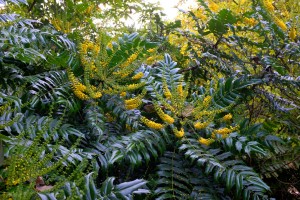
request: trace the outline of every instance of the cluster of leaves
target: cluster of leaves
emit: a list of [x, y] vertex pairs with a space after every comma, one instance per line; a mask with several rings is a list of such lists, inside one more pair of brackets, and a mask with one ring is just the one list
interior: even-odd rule
[[[111, 12], [117, 20], [120, 10], [130, 10], [138, 1], [81, 1], [31, 1], [12, 0], [0, 2], [6, 5], [0, 10], [0, 74], [0, 199], [10, 199], [189, 199], [267, 199], [274, 196], [280, 198], [279, 186], [288, 197], [297, 197], [300, 159], [299, 124], [299, 63], [300, 45], [298, 36], [291, 33], [299, 28], [295, 26], [295, 12], [290, 5], [286, 7], [292, 17], [279, 17], [280, 6], [274, 11], [267, 0], [223, 2], [199, 0], [199, 8], [183, 14], [179, 21], [166, 24], [156, 15], [156, 29], [141, 37], [138, 33], [125, 34], [113, 43], [108, 29], [98, 32], [92, 21], [94, 15], [105, 21]], [[98, 9], [98, 3], [107, 4], [107, 10]], [[150, 53], [155, 59], [144, 60]], [[149, 27], [154, 27], [151, 20]], [[242, 3], [246, 9], [241, 10]]]

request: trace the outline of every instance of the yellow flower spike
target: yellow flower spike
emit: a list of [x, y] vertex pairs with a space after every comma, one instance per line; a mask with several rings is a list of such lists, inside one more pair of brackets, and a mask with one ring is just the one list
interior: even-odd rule
[[210, 1], [208, 6], [211, 11], [216, 12], [218, 11], [219, 7], [217, 4], [212, 1]]
[[161, 119], [170, 124], [172, 124], [174, 123], [174, 118], [173, 118], [170, 116], [166, 114], [164, 116], [163, 114], [163, 119]]
[[129, 110], [134, 109], [138, 107], [142, 104], [142, 100], [138, 98], [134, 98], [134, 99], [125, 100], [125, 109]]
[[276, 26], [278, 26], [284, 31], [288, 30], [287, 29], [287, 27], [285, 23], [281, 20], [274, 16], [274, 18], [273, 18], [275, 23], [278, 25]]
[[183, 87], [181, 82], [177, 87], [177, 91], [179, 96], [182, 97], [183, 97]]
[[156, 51], [156, 49], [154, 48], [150, 48], [152, 49], [148, 49], [147, 52], [152, 53]]
[[153, 56], [151, 56], [146, 59], [146, 64], [150, 64], [149, 65], [153, 63], [154, 62], [156, 58]]
[[198, 129], [202, 129], [206, 128], [209, 124], [209, 122], [205, 122], [201, 123], [202, 122], [196, 122], [194, 125], [195, 128]]
[[182, 127], [179, 132], [176, 127], [175, 129], [174, 127], [173, 131], [176, 137], [178, 138], [182, 138], [184, 135], [184, 130]]
[[135, 53], [131, 55], [125, 62], [120, 65], [120, 68], [124, 68], [130, 65], [131, 63], [137, 59], [138, 55], [138, 53]]
[[289, 33], [289, 35], [290, 39], [294, 41], [295, 40], [297, 35], [296, 28], [293, 27], [293, 29], [292, 27]]
[[135, 104], [125, 105], [125, 109], [128, 110], [130, 110], [138, 108], [140, 105], [141, 104], [137, 103]]
[[246, 18], [248, 17], [244, 18], [245, 25], [246, 24], [250, 26], [253, 26], [257, 24], [257, 21], [253, 18]]
[[208, 146], [215, 141], [215, 140], [211, 138], [207, 139], [206, 139], [202, 137], [201, 136], [198, 140], [199, 143], [204, 145]]
[[140, 72], [136, 74], [132, 77], [132, 80], [137, 80], [141, 79], [144, 75], [144, 73], [142, 72]]
[[267, 11], [272, 12], [274, 12], [275, 9], [272, 3], [272, 1], [268, 0], [263, 0], [263, 3]]
[[88, 100], [89, 98], [87, 95], [80, 91], [76, 90], [75, 89], [74, 93], [79, 99], [84, 100]]
[[139, 88], [143, 86], [144, 86], [145, 83], [141, 83], [137, 84], [131, 84], [127, 86], [127, 89], [130, 90], [134, 90]]
[[125, 97], [127, 93], [125, 92], [121, 92], [120, 95], [121, 97]]
[[212, 97], [210, 96], [206, 96], [203, 101], [203, 106], [206, 107], [209, 105], [212, 99]]
[[223, 117], [224, 122], [225, 121], [228, 121], [232, 119], [232, 115], [230, 113], [226, 115]]
[[167, 99], [171, 99], [172, 95], [170, 91], [166, 85], [164, 88], [164, 94]]
[[224, 127], [226, 128], [219, 129], [214, 131], [214, 133], [221, 134], [222, 135], [226, 135], [232, 132], [232, 130], [231, 129]]
[[144, 124], [150, 128], [152, 128], [158, 130], [164, 128], [164, 125], [159, 123], [153, 122], [155, 121], [150, 120], [143, 116], [139, 119], [144, 123]]
[[125, 104], [130, 105], [130, 104], [134, 104], [138, 101], [137, 100], [136, 98], [130, 98], [132, 99], [125, 100]]
[[102, 97], [102, 93], [101, 92], [97, 92], [93, 94], [92, 97], [92, 98], [96, 99]]
[[173, 124], [175, 120], [170, 116], [168, 114], [164, 113], [160, 106], [156, 104], [154, 104], [154, 107], [157, 113], [161, 119], [169, 124]]
[[184, 43], [181, 48], [180, 51], [181, 54], [183, 55], [187, 55], [188, 43]]
[[78, 90], [82, 92], [86, 91], [86, 86], [81, 83], [77, 80], [77, 81], [73, 83], [73, 86], [75, 90]]

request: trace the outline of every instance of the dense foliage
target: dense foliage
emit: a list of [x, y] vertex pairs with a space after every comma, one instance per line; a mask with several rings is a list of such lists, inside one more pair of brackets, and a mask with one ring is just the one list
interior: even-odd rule
[[[300, 161], [300, 98], [300, 71], [299, 8], [297, 1], [275, 0], [198, 1], [198, 7], [182, 12], [175, 22], [162, 21], [163, 12], [156, 5], [137, 0], [91, 1], [74, 1], [0, 0], [0, 67], [0, 199], [24, 200], [29, 199], [192, 199], [300, 199], [299, 169]], [[136, 31], [133, 27], [126, 27], [122, 20], [129, 17], [132, 12], [138, 13], [145, 26]]]

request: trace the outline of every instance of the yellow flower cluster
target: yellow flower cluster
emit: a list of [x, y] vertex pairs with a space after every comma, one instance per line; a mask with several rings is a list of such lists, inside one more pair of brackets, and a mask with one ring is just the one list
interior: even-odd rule
[[173, 131], [176, 137], [181, 138], [184, 136], [184, 129], [182, 128], [179, 130], [176, 129], [178, 128], [174, 128]]
[[113, 72], [113, 75], [118, 76], [122, 78], [124, 78], [128, 76], [131, 72], [131, 70], [129, 69], [124, 69], [126, 70], [122, 70], [115, 72]]
[[66, 34], [70, 33], [71, 31], [71, 23], [69, 22], [65, 22], [60, 19], [54, 19], [52, 20], [51, 21], [52, 25], [54, 26], [56, 30], [61, 31]]
[[206, 96], [203, 101], [203, 106], [206, 107], [211, 103], [212, 97], [210, 96]]
[[216, 130], [214, 130], [214, 132], [212, 134], [212, 138], [214, 138], [217, 136], [214, 134], [218, 134], [222, 135], [222, 138], [225, 138], [229, 136], [227, 135], [234, 131], [238, 129], [238, 126], [234, 127], [227, 128], [227, 127]]
[[152, 53], [153, 53], [157, 50], [154, 48], [150, 48], [152, 49], [148, 49], [147, 52]]
[[68, 75], [69, 79], [70, 80], [72, 84], [72, 88], [74, 93], [79, 99], [83, 100], [87, 100], [89, 99], [87, 95], [84, 93], [86, 90], [87, 89], [86, 86], [79, 82], [79, 81], [74, 75], [71, 71], [68, 71]]
[[267, 11], [271, 12], [269, 13], [273, 19], [276, 25], [282, 29], [284, 31], [288, 30], [287, 29], [287, 26], [286, 25], [281, 19], [277, 18], [274, 14], [275, 9], [273, 5], [271, 0], [263, 0], [263, 4]]
[[226, 138], [228, 135], [228, 134], [232, 132], [232, 130], [228, 128], [224, 127], [226, 128], [219, 129], [214, 131], [212, 135], [212, 138], [215, 138], [217, 136], [214, 134], [218, 134], [222, 135], [222, 138]]
[[164, 126], [163, 124], [157, 123], [153, 121], [146, 118], [147, 117], [142, 116], [140, 119], [144, 124], [150, 128], [160, 130], [158, 129], [162, 129]]
[[179, 97], [183, 97], [183, 87], [181, 82], [177, 87], [177, 90]]
[[196, 122], [194, 125], [195, 128], [198, 129], [202, 129], [206, 128], [209, 124], [209, 122], [205, 122], [201, 123], [202, 122]]
[[98, 54], [100, 51], [100, 46], [96, 44], [86, 40], [87, 41], [85, 41], [79, 45], [79, 51], [81, 55], [81, 56], [85, 56], [89, 51], [87, 50], [91, 50], [91, 51], [94, 55], [94, 56], [98, 55]]
[[188, 43], [184, 43], [181, 47], [180, 49], [180, 53], [185, 56], [187, 55]]
[[285, 23], [281, 20], [275, 16], [273, 16], [273, 19], [274, 21], [277, 25], [278, 26], [284, 31], [288, 30], [287, 29], [287, 27]]
[[232, 119], [232, 115], [230, 113], [226, 115], [223, 117], [224, 122], [225, 121], [228, 121]]
[[248, 26], [253, 26], [257, 24], [257, 21], [253, 18], [249, 18], [245, 17], [243, 20], [245, 24], [250, 25]]
[[121, 92], [120, 95], [121, 97], [125, 97], [127, 93], [124, 91], [125, 92]]
[[165, 84], [163, 88], [164, 94], [167, 99], [171, 99], [172, 95], [166, 84]]
[[131, 55], [125, 62], [120, 65], [120, 68], [124, 68], [128, 66], [137, 59], [138, 55], [138, 53], [135, 53]]
[[139, 88], [145, 85], [145, 83], [139, 83], [137, 84], [131, 84], [127, 86], [127, 89], [130, 90], [134, 90]]
[[100, 98], [101, 96], [102, 98], [102, 93], [98, 91], [98, 92], [91, 91], [93, 92], [91, 93], [90, 94], [91, 98], [96, 99]]
[[297, 35], [296, 28], [292, 27], [289, 33], [289, 36], [291, 40], [295, 40]]
[[156, 60], [156, 57], [155, 56], [151, 56], [146, 59], [146, 64], [150, 65], [151, 64]]
[[126, 100], [125, 101], [125, 109], [129, 110], [134, 109], [138, 107], [142, 104], [142, 101], [140, 97], [135, 97], [137, 98], [133, 98]]
[[211, 0], [212, 1], [210, 1], [208, 6], [211, 11], [216, 12], [219, 10], [219, 6]]
[[[68, 70], [68, 74], [69, 80], [70, 80], [72, 84], [72, 88], [74, 93], [79, 99], [83, 100], [87, 100], [90, 98], [96, 99], [101, 97], [102, 95], [103, 94], [99, 91], [97, 91], [97, 89], [95, 86], [91, 85], [88, 87], [81, 83], [70, 70]], [[86, 93], [87, 91], [88, 95]]]
[[132, 77], [132, 80], [137, 80], [141, 79], [144, 75], [143, 72], [140, 72], [136, 74]]
[[270, 12], [274, 12], [275, 9], [273, 5], [271, 0], [263, 0], [263, 5], [265, 6], [266, 10]]
[[201, 136], [198, 140], [199, 143], [204, 145], [208, 146], [215, 141], [215, 140], [211, 138], [207, 139], [206, 139], [202, 137]]
[[197, 9], [194, 13], [197, 18], [203, 20], [201, 21], [206, 21], [207, 20], [207, 16], [203, 13], [205, 12], [204, 9], [198, 8], [200, 9]]
[[170, 116], [168, 114], [164, 113], [160, 106], [156, 104], [154, 104], [154, 107], [157, 113], [161, 119], [169, 124], [173, 124], [175, 120]]

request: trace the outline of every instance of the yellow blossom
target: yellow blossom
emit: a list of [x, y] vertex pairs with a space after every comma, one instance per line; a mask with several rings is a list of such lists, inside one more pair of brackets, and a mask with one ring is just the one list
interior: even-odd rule
[[204, 145], [208, 146], [216, 140], [209, 138], [210, 139], [206, 139], [202, 137], [201, 136], [198, 140], [199, 143]]
[[207, 17], [204, 13], [203, 15], [204, 11], [201, 9], [200, 9], [195, 12], [195, 16], [203, 21], [206, 21], [207, 19]]
[[140, 72], [136, 74], [132, 77], [132, 80], [137, 80], [141, 79], [144, 75], [143, 72]]
[[74, 90], [74, 93], [79, 99], [84, 100], [88, 100], [89, 98], [86, 94], [81, 91], [77, 90]]
[[226, 115], [223, 117], [224, 122], [225, 121], [228, 121], [232, 119], [232, 115], [230, 113]]
[[181, 48], [180, 51], [181, 54], [183, 55], [187, 55], [188, 43], [184, 43]]
[[195, 128], [198, 129], [202, 129], [206, 128], [209, 124], [209, 122], [205, 122], [201, 123], [202, 122], [196, 122], [194, 125]]
[[99, 98], [103, 95], [102, 94], [101, 92], [95, 92], [97, 93], [92, 93], [91, 97], [95, 99]]
[[281, 20], [274, 16], [274, 18], [273, 18], [275, 23], [278, 25], [276, 26], [278, 26], [284, 31], [288, 30], [287, 29], [287, 27], [285, 23]]
[[134, 109], [138, 107], [142, 104], [142, 99], [141, 101], [140, 97], [135, 97], [137, 98], [133, 98], [131, 99], [125, 100], [125, 108], [128, 110]]
[[114, 48], [113, 47], [112, 42], [111, 42], [107, 44], [107, 47], [110, 49]]
[[134, 90], [139, 88], [145, 84], [143, 83], [139, 83], [141, 84], [131, 84], [127, 86], [127, 89], [130, 90]]
[[170, 116], [166, 114], [165, 113], [162, 117], [162, 121], [163, 120], [168, 123], [171, 124], [175, 123], [174, 122], [174, 118], [173, 118]]
[[210, 104], [212, 97], [210, 96], [208, 96], [204, 98], [203, 102], [203, 106], [206, 107]]
[[125, 92], [121, 92], [120, 95], [121, 97], [125, 97], [127, 93]]
[[146, 64], [150, 65], [151, 64], [155, 61], [155, 57], [153, 56], [151, 56], [146, 59]]
[[246, 24], [250, 26], [253, 26], [257, 24], [257, 21], [253, 18], [246, 18], [248, 17], [244, 18], [245, 25]]
[[175, 118], [173, 118], [167, 114], [163, 112], [163, 110], [156, 104], [154, 104], [154, 107], [157, 113], [161, 119], [169, 124], [173, 124], [175, 120], [173, 119]]
[[128, 110], [130, 110], [138, 108], [140, 105], [139, 103], [135, 103], [137, 104], [133, 104], [125, 105], [125, 109]]
[[212, 135], [212, 138], [214, 138], [217, 136], [214, 134], [218, 134], [222, 135], [222, 138], [226, 138], [228, 135], [229, 134], [234, 131], [238, 129], [239, 127], [240, 126], [231, 127], [230, 125], [230, 128], [227, 128], [227, 127], [216, 130], [215, 129]]
[[156, 51], [156, 49], [154, 48], [150, 48], [152, 49], [148, 49], [147, 52], [152, 53]]
[[297, 35], [296, 30], [296, 28], [291, 28], [290, 33], [289, 31], [289, 36], [291, 40], [295, 40]]
[[274, 12], [275, 9], [271, 1], [269, 0], [263, 0], [263, 3], [267, 11], [272, 12]]
[[131, 55], [125, 62], [120, 65], [120, 68], [124, 68], [130, 65], [131, 63], [137, 59], [138, 55], [138, 53], [135, 53]]
[[170, 91], [166, 85], [164, 88], [164, 94], [167, 99], [171, 99], [172, 95]]
[[177, 87], [177, 91], [179, 96], [182, 97], [183, 97], [183, 87], [181, 82]]
[[216, 12], [218, 11], [219, 7], [217, 4], [212, 1], [211, 0], [208, 6], [211, 11]]
[[175, 129], [174, 127], [173, 131], [176, 137], [181, 138], [184, 136], [184, 130], [182, 127], [179, 132], [176, 127]]
[[232, 132], [232, 130], [231, 129], [224, 127], [226, 128], [219, 129], [214, 131], [214, 133], [221, 134], [222, 135], [226, 135]]
[[140, 120], [147, 126], [150, 128], [156, 129], [158, 130], [163, 128], [164, 127], [163, 124], [157, 123], [153, 121], [146, 118], [147, 117], [142, 116]]

